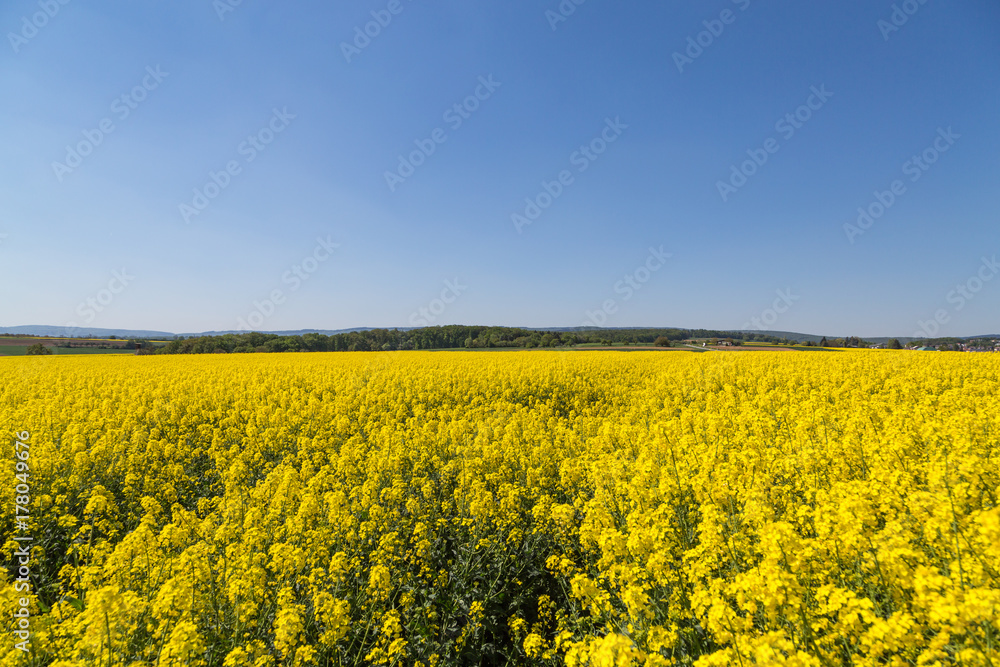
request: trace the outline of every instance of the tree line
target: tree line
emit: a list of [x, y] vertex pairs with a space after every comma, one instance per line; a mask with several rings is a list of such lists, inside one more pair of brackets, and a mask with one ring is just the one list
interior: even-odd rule
[[175, 339], [155, 350], [143, 349], [139, 353], [176, 354], [274, 352], [319, 351], [381, 351], [404, 350], [567, 347], [583, 344], [616, 345], [656, 344], [661, 346], [692, 338], [713, 338], [781, 343], [792, 343], [786, 339], [758, 333], [742, 333], [729, 331], [651, 328], [647, 329], [604, 329], [569, 331], [542, 331], [519, 328], [458, 325], [446, 325], [407, 330], [391, 329], [375, 329], [327, 335], [316, 333], [286, 335], [249, 332]]

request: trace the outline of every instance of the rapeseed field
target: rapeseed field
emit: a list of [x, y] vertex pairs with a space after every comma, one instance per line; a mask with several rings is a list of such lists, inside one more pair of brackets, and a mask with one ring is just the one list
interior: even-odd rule
[[4, 610], [0, 665], [172, 665], [648, 665], [999, 665], [1000, 652], [1000, 358], [996, 355], [862, 350], [796, 352], [421, 352], [0, 359], [0, 431], [5, 441], [0, 604]]

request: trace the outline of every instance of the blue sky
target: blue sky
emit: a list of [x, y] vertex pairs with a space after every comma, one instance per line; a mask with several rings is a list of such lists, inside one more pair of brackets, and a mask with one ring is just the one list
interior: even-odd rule
[[12, 0], [0, 6], [0, 143], [0, 326], [39, 324], [191, 331], [234, 329], [242, 322], [263, 330], [445, 324], [755, 327], [836, 335], [970, 335], [1000, 332], [1000, 225], [1000, 5], [989, 0], [882, 2], [608, 2], [601, 0], [527, 3], [391, 0], [344, 3], [209, 0], [100, 3]]

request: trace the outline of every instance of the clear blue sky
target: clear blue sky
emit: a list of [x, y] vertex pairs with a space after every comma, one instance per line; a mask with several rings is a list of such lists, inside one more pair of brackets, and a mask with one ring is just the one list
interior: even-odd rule
[[[242, 317], [264, 330], [454, 323], [569, 327], [596, 320], [610, 326], [744, 327], [755, 318], [767, 328], [838, 335], [910, 335], [938, 314], [940, 334], [1000, 333], [1000, 269], [986, 260], [1000, 254], [1000, 7], [994, 0], [897, 2], [854, 1], [817, 3], [716, 0], [709, 2], [563, 2], [517, 3], [401, 0], [349, 3], [204, 0], [101, 3], [11, 0], [0, 6], [0, 144], [0, 326], [39, 324], [191, 331], [234, 329]], [[419, 148], [435, 148], [412, 172], [399, 159]], [[528, 225], [511, 216], [533, 214], [525, 198], [547, 205]], [[856, 230], [859, 206], [881, 215]], [[278, 289], [279, 304], [264, 303]]]

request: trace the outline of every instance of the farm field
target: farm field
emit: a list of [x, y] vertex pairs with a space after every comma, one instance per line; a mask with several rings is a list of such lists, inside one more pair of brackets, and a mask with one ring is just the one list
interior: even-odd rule
[[53, 349], [53, 354], [87, 355], [100, 354], [133, 355], [135, 350], [129, 349], [118, 349], [75, 347], [66, 347], [58, 346]]
[[[53, 346], [49, 348], [52, 354], [67, 355], [91, 355], [98, 354], [127, 355], [134, 354], [134, 350], [129, 350], [117, 348], [72, 348]], [[29, 346], [7, 345], [0, 345], [0, 356], [25, 356]]]
[[[127, 341], [118, 339], [77, 339], [30, 337], [16, 337], [0, 336], [0, 356], [24, 356], [29, 346], [40, 343], [50, 350], [52, 354], [133, 354], [134, 350], [125, 348]], [[95, 347], [84, 347], [85, 344], [112, 346], [103, 348]], [[67, 347], [71, 343], [76, 347]]]
[[[339, 353], [146, 356], [61, 356], [0, 359], [0, 431], [5, 439], [7, 491], [0, 526], [7, 563], [29, 535], [31, 654], [15, 650], [16, 618], [4, 617], [0, 661], [4, 665], [583, 665], [996, 665], [1000, 655], [1000, 361], [993, 355], [844, 350], [831, 354], [595, 351]], [[1, 605], [13, 610], [24, 593], [9, 570], [0, 579]], [[15, 525], [15, 501], [30, 500], [28, 525]]]

